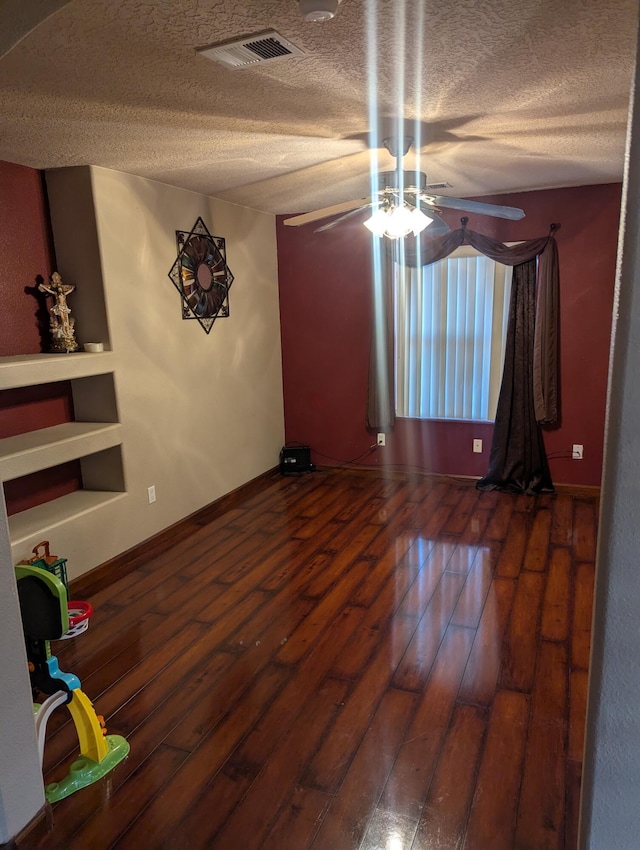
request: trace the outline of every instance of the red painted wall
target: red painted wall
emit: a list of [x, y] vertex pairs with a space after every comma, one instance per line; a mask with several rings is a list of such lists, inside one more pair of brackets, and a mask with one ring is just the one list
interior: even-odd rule
[[[375, 438], [364, 427], [370, 335], [371, 281], [370, 235], [361, 222], [363, 216], [323, 233], [314, 233], [312, 224], [297, 229], [277, 223], [286, 439], [311, 445], [315, 463], [327, 464], [359, 458], [359, 464], [410, 467], [443, 474], [481, 476], [486, 472], [493, 426], [462, 422], [399, 420], [385, 447], [366, 454]], [[482, 200], [523, 207], [527, 217], [516, 223], [470, 215], [468, 227], [503, 241], [516, 241], [545, 235], [551, 222], [561, 223], [558, 239], [560, 265], [561, 355], [561, 425], [544, 433], [554, 483], [598, 486], [601, 477], [608, 363], [621, 191], [619, 183], [498, 196]], [[576, 462], [570, 459], [572, 443], [584, 444], [584, 459]], [[480, 437], [484, 440], [483, 454], [472, 454], [472, 439]], [[460, 217], [448, 215], [449, 224], [456, 227]]]
[[[41, 172], [22, 166], [0, 161], [0, 312], [0, 356], [39, 353], [47, 349], [48, 317], [45, 300], [37, 291], [38, 283], [49, 278], [55, 267], [46, 199]], [[0, 392], [0, 439], [73, 420], [73, 405], [70, 385], [67, 381], [49, 385], [13, 389]], [[3, 484], [9, 516], [77, 489], [82, 485], [79, 461]]]
[[0, 391], [0, 439], [1, 439], [51, 426], [73, 421], [74, 415], [70, 383], [66, 381], [42, 385], [16, 388]]
[[38, 283], [49, 279], [54, 269], [53, 250], [41, 172], [19, 165], [0, 161], [0, 303], [2, 307], [0, 314], [0, 356], [37, 353], [45, 350], [45, 335], [48, 322], [44, 300], [37, 290]]

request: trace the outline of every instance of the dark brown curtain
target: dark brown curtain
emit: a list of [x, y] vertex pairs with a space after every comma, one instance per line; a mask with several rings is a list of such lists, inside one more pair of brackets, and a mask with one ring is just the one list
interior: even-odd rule
[[536, 320], [536, 258], [514, 267], [504, 368], [497, 410], [487, 475], [477, 482], [478, 489], [530, 494], [553, 489], [540, 426], [536, 420], [533, 377], [534, 331]]
[[[552, 225], [548, 236], [508, 246], [491, 238], [466, 229], [466, 219], [462, 219], [463, 227], [438, 237], [427, 238], [424, 231], [417, 239], [385, 240], [384, 250], [379, 239], [375, 242], [379, 258], [374, 257], [374, 317], [370, 359], [367, 425], [373, 431], [390, 431], [395, 421], [394, 352], [392, 286], [393, 263], [416, 268], [444, 259], [461, 245], [468, 244], [495, 261], [516, 267], [527, 262], [533, 262], [533, 304], [530, 351], [531, 375], [529, 386], [534, 423], [555, 424], [558, 420], [558, 298], [559, 272], [556, 241], [553, 235], [558, 225]], [[507, 433], [514, 434], [526, 424], [513, 421]], [[548, 469], [539, 471], [538, 480], [547, 482]], [[511, 301], [518, 287], [514, 270]], [[524, 492], [528, 490], [530, 481], [524, 484]], [[494, 430], [494, 443], [498, 430], [497, 426]], [[537, 425], [540, 445], [542, 438]], [[498, 406], [500, 412], [502, 392]], [[535, 271], [537, 257], [537, 279]]]

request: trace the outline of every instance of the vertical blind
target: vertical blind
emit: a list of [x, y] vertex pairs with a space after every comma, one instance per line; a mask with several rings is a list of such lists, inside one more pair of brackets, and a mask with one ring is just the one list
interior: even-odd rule
[[418, 268], [395, 265], [394, 272], [396, 363], [396, 412], [399, 417], [492, 420], [495, 416], [503, 366], [511, 286], [512, 268], [495, 262], [465, 245], [442, 261]]

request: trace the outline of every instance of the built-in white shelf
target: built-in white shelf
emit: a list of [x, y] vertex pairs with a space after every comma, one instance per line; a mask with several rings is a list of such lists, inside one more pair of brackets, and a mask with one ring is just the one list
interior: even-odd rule
[[0, 439], [0, 480], [7, 481], [93, 454], [120, 444], [122, 426], [118, 423], [71, 422]]
[[66, 354], [37, 354], [0, 357], [0, 390], [69, 380], [108, 373], [114, 371], [113, 354], [110, 350], [99, 353], [77, 352]]
[[110, 503], [126, 497], [126, 493], [122, 492], [79, 490], [28, 510], [13, 515], [8, 518], [9, 529], [12, 546], [16, 546], [38, 535], [44, 536], [58, 525], [66, 523], [75, 518], [99, 510]]

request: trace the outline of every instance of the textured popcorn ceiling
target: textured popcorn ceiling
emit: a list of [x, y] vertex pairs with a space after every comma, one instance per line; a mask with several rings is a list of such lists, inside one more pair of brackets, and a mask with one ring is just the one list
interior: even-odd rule
[[[303, 22], [296, 0], [148, 0], [77, 0], [39, 4], [44, 19], [39, 25], [21, 0], [6, 0], [0, 8], [0, 158], [38, 168], [94, 163], [272, 212], [301, 212], [368, 194], [369, 163], [388, 169], [394, 162], [384, 150], [369, 149], [367, 133], [376, 124], [368, 111], [369, 89], [381, 120], [399, 114], [420, 129], [422, 167], [431, 182], [448, 181], [454, 187], [442, 193], [460, 196], [617, 181], [622, 178], [628, 100], [634, 59], [638, 0], [463, 0], [343, 0], [336, 18], [324, 24]], [[273, 27], [307, 55], [240, 70], [228, 70], [195, 53], [197, 47]], [[411, 153], [404, 166], [414, 165]]]

